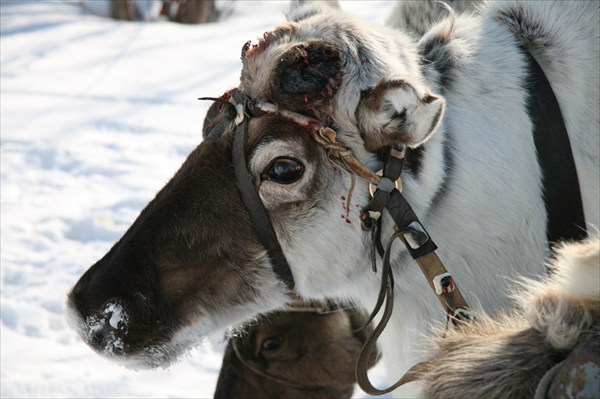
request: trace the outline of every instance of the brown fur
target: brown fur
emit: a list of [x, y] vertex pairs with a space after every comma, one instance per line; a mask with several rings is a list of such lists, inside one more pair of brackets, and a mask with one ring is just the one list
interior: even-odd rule
[[[238, 303], [245, 300], [237, 293], [244, 288], [253, 289], [251, 282], [261, 267], [257, 260], [261, 255], [261, 248], [253, 235], [246, 213], [234, 187], [233, 174], [220, 165], [228, 165], [230, 157], [228, 142], [212, 140], [197, 148], [170, 182], [143, 211], [138, 220], [104, 258], [100, 260], [85, 273], [69, 295], [69, 303], [86, 319], [96, 317], [105, 328], [82, 331], [88, 343], [101, 352], [111, 351], [112, 355], [124, 356], [134, 354], [170, 339], [174, 331], [186, 324], [198, 309], [213, 311], [224, 301]], [[104, 319], [109, 320], [111, 316], [105, 306], [114, 302], [120, 304], [129, 318], [128, 328], [111, 331]], [[224, 207], [208, 198], [203, 187], [221, 187], [218, 198], [230, 206]], [[212, 226], [210, 230], [199, 229], [196, 217], [198, 213], [206, 214], [201, 223]], [[200, 269], [196, 255], [199, 251], [206, 254], [202, 261], [206, 267]], [[233, 263], [220, 261], [226, 251]], [[110, 340], [120, 342], [116, 348], [109, 347]], [[178, 209], [173, 218], [166, 215], [174, 209]], [[141, 256], [136, 257], [131, 254], [137, 250]], [[205, 301], [200, 298], [214, 298], [214, 301]], [[157, 241], [162, 244], [159, 251], [156, 247]], [[233, 248], [244, 248], [238, 251], [229, 251]], [[114, 261], [119, 257], [128, 261]]]
[[[564, 245], [558, 249], [558, 256], [552, 265], [553, 274], [542, 282], [523, 280], [520, 285], [527, 288], [516, 295], [521, 309], [511, 314], [504, 314], [494, 319], [484, 315], [475, 323], [459, 330], [445, 332], [445, 337], [435, 344], [437, 348], [434, 357], [427, 361], [422, 375], [423, 383], [423, 397], [432, 398], [511, 398], [532, 397], [539, 382], [545, 373], [556, 364], [565, 359], [576, 346], [600, 340], [600, 297], [598, 287], [600, 242], [597, 238], [578, 244]], [[585, 292], [577, 291], [587, 279], [590, 290]]]
[[[357, 331], [366, 321], [366, 314], [353, 310], [326, 313], [306, 312], [276, 312], [260, 318], [257, 324], [251, 326], [240, 335], [230, 339], [225, 352], [221, 371], [215, 394], [216, 399], [255, 398], [350, 398], [353, 393], [355, 380], [354, 365], [367, 334], [372, 330]], [[304, 389], [266, 378], [245, 366], [236, 355], [233, 349], [234, 343], [239, 348], [240, 354], [248, 364], [271, 376], [304, 385]], [[276, 339], [280, 346], [273, 350], [263, 347], [264, 342]]]

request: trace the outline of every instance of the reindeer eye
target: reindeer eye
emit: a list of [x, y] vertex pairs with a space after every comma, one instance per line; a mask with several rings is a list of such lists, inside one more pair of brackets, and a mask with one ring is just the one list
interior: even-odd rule
[[303, 174], [305, 169], [304, 165], [295, 159], [280, 157], [273, 159], [262, 174], [262, 180], [270, 180], [282, 184], [290, 184], [296, 182]]
[[271, 352], [280, 349], [280, 348], [282, 344], [282, 338], [279, 336], [271, 336], [273, 337], [269, 337], [262, 341], [261, 346], [261, 351]]

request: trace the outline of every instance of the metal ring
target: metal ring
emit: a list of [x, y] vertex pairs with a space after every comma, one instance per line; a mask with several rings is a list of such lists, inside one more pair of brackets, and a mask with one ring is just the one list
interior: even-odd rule
[[[402, 192], [403, 186], [401, 178], [399, 177], [395, 182], [394, 180], [395, 188], [400, 192]], [[369, 183], [369, 190], [371, 197], [372, 199], [377, 189], [377, 186], [372, 183]], [[379, 176], [383, 176], [383, 170], [380, 170], [375, 173]]]

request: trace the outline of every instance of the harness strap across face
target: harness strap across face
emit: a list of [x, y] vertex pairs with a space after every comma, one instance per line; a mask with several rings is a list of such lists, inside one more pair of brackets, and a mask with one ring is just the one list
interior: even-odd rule
[[248, 169], [245, 151], [248, 133], [249, 112], [248, 101], [241, 93], [236, 91], [234, 95], [237, 105], [238, 114], [235, 121], [237, 125], [233, 136], [232, 153], [232, 159], [237, 187], [243, 202], [247, 210], [259, 241], [265, 248], [272, 264], [273, 270], [279, 279], [286, 284], [289, 289], [293, 290], [295, 285], [292, 273], [278, 240], [267, 212], [254, 185]]

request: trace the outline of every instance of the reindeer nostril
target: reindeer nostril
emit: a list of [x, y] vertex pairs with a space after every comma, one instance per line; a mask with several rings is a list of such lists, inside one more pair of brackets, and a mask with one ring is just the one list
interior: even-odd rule
[[109, 301], [104, 306], [101, 312], [86, 317], [83, 324], [83, 335], [88, 344], [98, 351], [107, 354], [115, 354], [122, 353], [125, 349], [124, 339], [127, 335], [129, 318], [127, 313], [119, 301]]
[[93, 347], [97, 349], [101, 349], [105, 347], [106, 336], [104, 326], [98, 326], [100, 327], [91, 328], [88, 335], [88, 343]]

